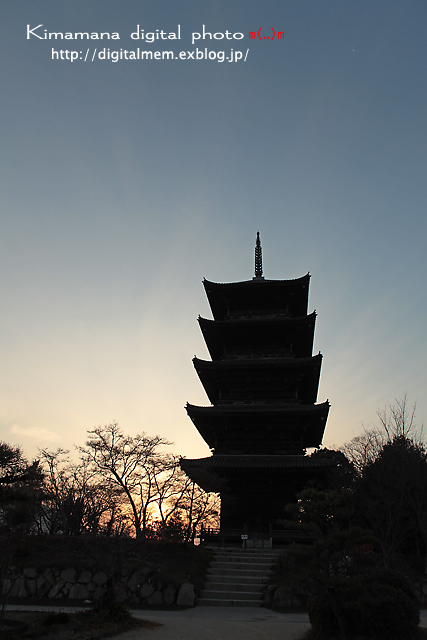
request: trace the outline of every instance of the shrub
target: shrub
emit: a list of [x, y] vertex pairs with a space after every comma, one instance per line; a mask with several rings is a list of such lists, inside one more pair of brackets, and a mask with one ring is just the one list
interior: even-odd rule
[[363, 636], [377, 640], [408, 639], [415, 636], [419, 621], [419, 608], [404, 577], [398, 574], [383, 572], [376, 572], [369, 575], [353, 577], [334, 577], [329, 580], [322, 592], [311, 598], [308, 604], [310, 622], [316, 634], [321, 638], [342, 635], [349, 637]]
[[59, 624], [65, 624], [69, 622], [69, 614], [65, 612], [61, 612], [57, 613], [52, 613], [48, 615], [43, 619], [42, 624], [45, 626], [49, 626]]

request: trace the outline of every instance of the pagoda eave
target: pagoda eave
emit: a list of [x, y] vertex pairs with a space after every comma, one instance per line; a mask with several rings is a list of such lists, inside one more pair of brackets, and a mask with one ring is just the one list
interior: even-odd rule
[[291, 469], [336, 467], [336, 459], [328, 459], [316, 458], [305, 455], [213, 455], [208, 457], [197, 459], [180, 458], [180, 465], [184, 464], [189, 467], [211, 469], [242, 468], [260, 468], [264, 469], [268, 468]]
[[[312, 353], [315, 325], [316, 313], [314, 312], [309, 315], [295, 318], [280, 316], [251, 317], [236, 319], [229, 319], [220, 321], [210, 320], [199, 316], [198, 321], [209, 352], [213, 360], [219, 360], [223, 358], [236, 357], [247, 352], [249, 344], [253, 353], [268, 357], [270, 353], [303, 357], [309, 357]], [[283, 342], [286, 335], [288, 340]]]
[[215, 320], [222, 320], [235, 314], [242, 315], [241, 310], [261, 312], [265, 310], [281, 310], [292, 316], [301, 316], [307, 314], [309, 282], [311, 275], [307, 274], [300, 278], [292, 280], [267, 280], [263, 278], [257, 278], [247, 281], [231, 283], [215, 283], [204, 279], [203, 283], [213, 315]]
[[280, 403], [272, 404], [256, 404], [258, 403], [246, 404], [238, 403], [226, 405], [204, 406], [194, 405], [187, 403], [185, 407], [189, 415], [202, 414], [214, 416], [216, 414], [226, 415], [228, 414], [233, 415], [237, 413], [241, 414], [244, 413], [286, 413], [298, 415], [305, 413], [310, 414], [325, 413], [327, 416], [330, 406], [329, 400], [322, 403], [312, 405], [290, 404], [284, 404]]
[[196, 428], [209, 447], [219, 453], [224, 450], [239, 452], [255, 450], [269, 453], [290, 451], [302, 453], [309, 448], [317, 448], [321, 445], [329, 410], [329, 402], [316, 405], [266, 405], [254, 404], [218, 405], [210, 407], [199, 407], [187, 404], [187, 412]]
[[225, 369], [250, 369], [261, 368], [270, 370], [273, 368], [310, 368], [321, 365], [322, 357], [322, 353], [317, 355], [303, 358], [283, 357], [262, 358], [252, 357], [246, 357], [225, 359], [220, 361], [212, 361], [200, 359], [196, 357], [193, 358], [193, 363], [196, 369], [220, 370]]
[[230, 474], [242, 473], [246, 474], [251, 471], [277, 473], [283, 478], [283, 474], [289, 473], [290, 476], [296, 472], [305, 473], [312, 471], [321, 471], [336, 466], [336, 460], [315, 459], [305, 455], [212, 455], [214, 456], [198, 459], [180, 458], [180, 465], [183, 471], [206, 492], [220, 492], [227, 488], [227, 480]]
[[230, 390], [233, 396], [233, 401], [250, 402], [257, 398], [260, 402], [276, 402], [280, 399], [293, 403], [312, 404], [316, 403], [322, 358], [321, 354], [308, 358], [240, 358], [217, 361], [205, 361], [194, 357], [193, 364], [211, 403], [225, 402], [229, 403], [231, 399]]

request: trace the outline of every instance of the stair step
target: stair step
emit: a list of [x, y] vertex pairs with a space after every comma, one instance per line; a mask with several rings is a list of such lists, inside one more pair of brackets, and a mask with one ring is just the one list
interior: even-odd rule
[[215, 554], [215, 557], [219, 560], [228, 561], [232, 561], [232, 562], [236, 561], [251, 562], [271, 563], [275, 561], [276, 557], [258, 556], [250, 556], [246, 555], [232, 556], [228, 554]]
[[268, 577], [272, 570], [273, 565], [277, 557], [276, 553], [255, 550], [249, 551], [222, 550], [216, 551], [207, 573], [207, 582], [196, 604], [211, 606], [251, 606], [258, 607], [263, 604], [261, 593], [262, 588], [268, 581]]
[[263, 583], [242, 584], [238, 582], [232, 583], [215, 582], [211, 582], [206, 584], [203, 593], [213, 590], [233, 592], [255, 592], [259, 594], [259, 591], [263, 588]]
[[232, 600], [218, 599], [202, 598], [197, 599], [197, 605], [204, 606], [237, 606], [256, 607], [260, 607], [262, 604], [262, 600]]
[[236, 583], [244, 585], [257, 584], [261, 584], [262, 585], [268, 582], [268, 577], [263, 574], [258, 576], [250, 575], [244, 576], [233, 574], [229, 574], [225, 575], [221, 574], [214, 574], [208, 571], [207, 578], [210, 583], [225, 583], [229, 584]]
[[246, 592], [237, 590], [238, 591], [223, 591], [215, 589], [207, 589], [202, 591], [202, 598], [220, 599], [229, 600], [233, 600], [237, 599], [242, 600], [259, 600], [261, 599], [259, 591], [250, 591]]

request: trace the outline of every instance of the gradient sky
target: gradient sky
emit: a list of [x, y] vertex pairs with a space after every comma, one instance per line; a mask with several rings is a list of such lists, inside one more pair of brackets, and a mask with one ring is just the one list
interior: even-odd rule
[[[210, 454], [184, 410], [184, 403], [209, 404], [191, 362], [193, 355], [208, 357], [196, 320], [198, 314], [211, 318], [201, 280], [227, 282], [251, 279], [256, 231], [260, 229], [266, 279], [288, 279], [311, 273], [309, 311], [318, 311], [314, 351], [324, 355], [318, 402], [330, 399], [331, 409], [323, 445], [341, 445], [375, 421], [375, 411], [406, 392], [418, 405], [418, 423], [427, 417], [426, 325], [427, 77], [427, 3], [423, 0], [63, 0], [8, 0], [1, 7], [1, 180], [0, 295], [0, 439], [22, 446], [31, 457], [39, 447], [68, 448], [84, 443], [87, 429], [116, 420], [126, 433], [160, 434], [174, 442], [173, 451], [189, 458]], [[89, 61], [95, 48], [191, 51], [249, 51], [246, 61]], [[120, 32], [120, 41], [54, 41], [26, 37], [27, 24], [51, 31]], [[181, 40], [149, 43], [130, 39], [138, 24], [146, 31], [181, 32]], [[242, 40], [191, 41], [191, 32], [201, 32], [203, 24], [208, 32], [244, 33]], [[88, 61], [52, 60], [52, 50], [91, 50]], [[249, 40], [248, 33], [262, 28], [263, 35], [282, 30], [284, 40]]]

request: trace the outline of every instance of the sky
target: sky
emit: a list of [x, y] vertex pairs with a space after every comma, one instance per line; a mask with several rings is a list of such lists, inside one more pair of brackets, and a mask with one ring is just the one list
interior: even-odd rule
[[[21, 445], [29, 457], [37, 455], [37, 448], [68, 449], [84, 444], [88, 430], [117, 420], [126, 434], [159, 434], [174, 443], [169, 450], [189, 458], [209, 455], [208, 448], [185, 413], [184, 404], [210, 404], [192, 366], [192, 356], [209, 359], [196, 318], [211, 316], [202, 285], [203, 277], [216, 282], [248, 281], [253, 276], [255, 233], [260, 230], [266, 279], [292, 279], [311, 272], [309, 311], [318, 311], [314, 352], [322, 351], [323, 361], [318, 403], [329, 399], [331, 406], [323, 446], [340, 446], [376, 421], [376, 410], [406, 394], [417, 406], [418, 425], [427, 418], [426, 319], [427, 87], [427, 4], [422, 0], [48, 0], [8, 0], [0, 8], [1, 121], [0, 222], [0, 440]], [[138, 51], [173, 51], [173, 59], [131, 59]], [[96, 35], [86, 41], [73, 36], [81, 31]], [[119, 38], [95, 39], [99, 33], [119, 34]], [[69, 33], [74, 37], [60, 40], [48, 33]]]

